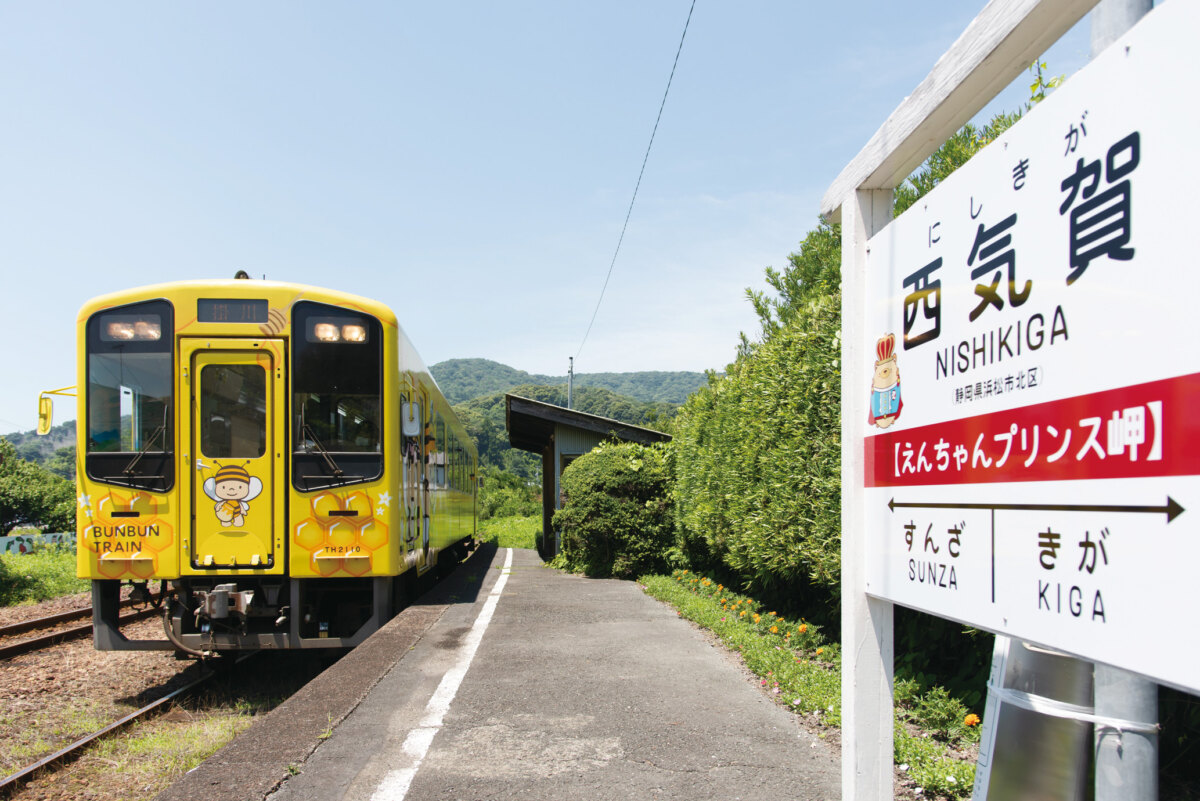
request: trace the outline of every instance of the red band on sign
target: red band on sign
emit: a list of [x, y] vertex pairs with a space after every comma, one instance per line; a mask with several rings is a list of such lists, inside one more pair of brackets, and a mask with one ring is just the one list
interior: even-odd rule
[[905, 430], [884, 432], [865, 439], [865, 487], [993, 483], [1193, 475], [1200, 475], [1200, 415], [1192, 411], [1200, 402], [1200, 373]]

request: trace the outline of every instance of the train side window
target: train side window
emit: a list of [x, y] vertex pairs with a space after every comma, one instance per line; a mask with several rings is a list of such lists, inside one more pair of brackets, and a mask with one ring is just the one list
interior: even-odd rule
[[436, 416], [434, 437], [437, 443], [437, 448], [434, 453], [434, 464], [435, 484], [440, 487], [445, 487], [447, 480], [446, 463], [447, 455], [446, 450], [447, 444], [445, 423], [442, 415], [439, 411]]

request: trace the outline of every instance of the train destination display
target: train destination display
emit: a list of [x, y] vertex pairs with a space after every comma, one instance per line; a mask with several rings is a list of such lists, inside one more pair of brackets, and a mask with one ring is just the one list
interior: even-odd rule
[[1200, 691], [1200, 671], [1178, 629], [1178, 618], [1194, 606], [1194, 572], [1200, 561], [1200, 282], [1193, 264], [1195, 230], [1187, 194], [1200, 178], [1190, 139], [1197, 126], [1196, 105], [1185, 99], [1165, 103], [1143, 88], [1170, 75], [1197, 75], [1197, 52], [1184, 41], [1200, 14], [1187, 5], [1152, 13], [1120, 46], [1108, 49], [1016, 125], [869, 241], [866, 316], [869, 358], [854, 366], [871, 403], [864, 446], [868, 537], [868, 594], [1133, 671], [1189, 691]]

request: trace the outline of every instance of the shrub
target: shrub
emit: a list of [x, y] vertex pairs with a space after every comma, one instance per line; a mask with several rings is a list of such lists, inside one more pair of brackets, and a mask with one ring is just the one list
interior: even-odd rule
[[43, 601], [63, 595], [86, 591], [91, 582], [75, 578], [75, 552], [70, 548], [47, 546], [26, 554], [0, 554], [0, 606]]
[[556, 566], [581, 571], [590, 576], [610, 576], [631, 579], [643, 574], [664, 570], [666, 566], [666, 554], [673, 542], [673, 515], [670, 490], [671, 476], [667, 450], [663, 445], [644, 446], [633, 443], [604, 443], [572, 462], [563, 473], [561, 480], [566, 499], [565, 506], [554, 514], [553, 525], [562, 532], [563, 552], [556, 560]]
[[967, 708], [959, 699], [952, 697], [944, 687], [933, 687], [913, 703], [913, 718], [926, 730], [943, 741], [951, 742], [960, 741], [978, 741], [978, 728], [966, 723], [968, 712]]
[[482, 484], [479, 495], [479, 514], [481, 521], [493, 518], [524, 517], [541, 514], [541, 506], [538, 496], [540, 489], [521, 476], [495, 467], [486, 466], [481, 469]]

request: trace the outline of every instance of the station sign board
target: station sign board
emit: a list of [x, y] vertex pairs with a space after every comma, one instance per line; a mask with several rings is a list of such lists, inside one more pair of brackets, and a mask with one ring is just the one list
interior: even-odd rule
[[1191, 197], [1200, 183], [1200, 160], [1193, 142], [1200, 120], [1193, 94], [1200, 81], [1200, 61], [1190, 33], [1200, 28], [1198, 4], [1172, 3], [1161, 7], [868, 242], [865, 360], [854, 367], [871, 402], [864, 452], [869, 594], [994, 632], [1027, 640], [1122, 668], [1192, 692], [1200, 692], [1200, 664], [1189, 622], [1200, 577], [1200, 263], [1200, 226]]

